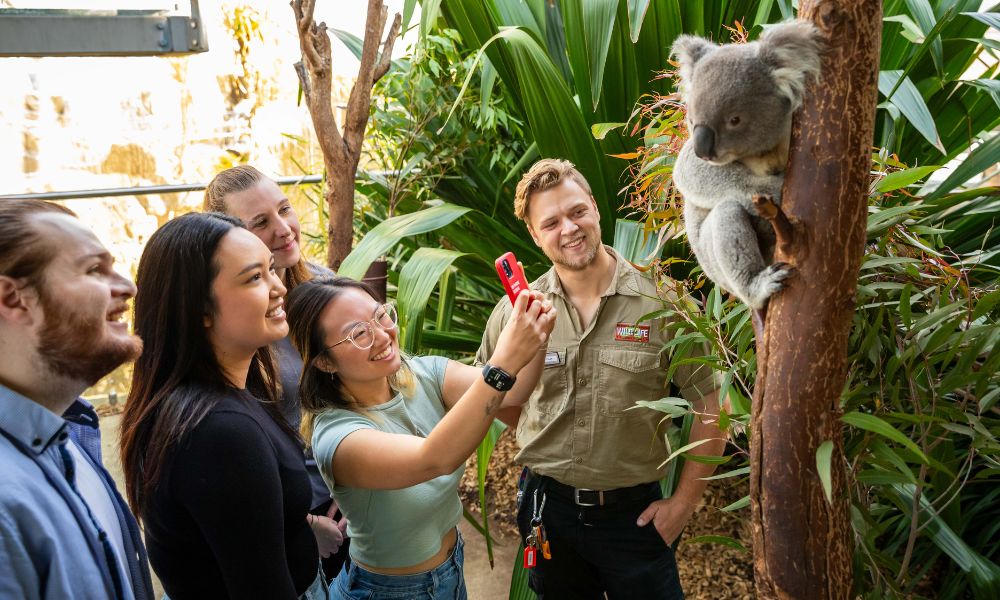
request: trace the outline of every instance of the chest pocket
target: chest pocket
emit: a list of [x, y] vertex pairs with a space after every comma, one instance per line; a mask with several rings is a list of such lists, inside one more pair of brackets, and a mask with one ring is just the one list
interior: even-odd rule
[[601, 348], [598, 357], [598, 371], [599, 389], [603, 391], [598, 400], [600, 414], [610, 417], [624, 417], [641, 413], [642, 409], [627, 411], [639, 400], [656, 400], [666, 395], [663, 387], [664, 377], [660, 356], [658, 352], [624, 349], [618, 346]]
[[567, 353], [566, 347], [558, 348], [549, 347], [546, 352], [545, 363], [539, 385], [534, 393], [533, 403], [538, 413], [549, 416], [558, 414], [565, 409], [568, 396], [568, 379], [566, 367]]

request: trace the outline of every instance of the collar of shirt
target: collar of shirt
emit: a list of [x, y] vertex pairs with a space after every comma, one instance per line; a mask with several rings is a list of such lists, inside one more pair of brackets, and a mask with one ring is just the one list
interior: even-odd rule
[[[63, 431], [67, 424], [64, 418], [55, 414], [36, 402], [0, 384], [0, 429], [36, 454], [41, 454]], [[82, 402], [79, 398], [70, 409]]]
[[[610, 246], [604, 245], [602, 246], [616, 261], [614, 277], [602, 297], [608, 297], [613, 295], [640, 296], [638, 278], [642, 275], [635, 267]], [[565, 299], [567, 298], [554, 265], [550, 270], [533, 282], [530, 287], [543, 293], [553, 293]]]
[[67, 410], [63, 416], [64, 419], [78, 426], [87, 428], [93, 430], [99, 430], [99, 418], [91, 403], [82, 398], [78, 398]]

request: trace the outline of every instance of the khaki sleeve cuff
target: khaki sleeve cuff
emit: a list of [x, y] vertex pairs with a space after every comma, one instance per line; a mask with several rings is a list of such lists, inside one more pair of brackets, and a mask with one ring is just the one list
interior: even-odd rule
[[512, 309], [508, 298], [504, 296], [499, 299], [492, 312], [485, 327], [481, 344], [475, 356], [475, 366], [482, 366], [486, 364], [494, 352], [499, 336], [509, 317]]

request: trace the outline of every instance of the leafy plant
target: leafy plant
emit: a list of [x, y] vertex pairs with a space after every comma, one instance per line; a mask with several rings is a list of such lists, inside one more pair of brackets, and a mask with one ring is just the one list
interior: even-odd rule
[[[498, 296], [489, 260], [512, 248], [534, 278], [545, 268], [541, 257], [509, 210], [515, 178], [538, 156], [572, 159], [593, 185], [606, 241], [610, 241], [617, 216], [639, 214], [643, 240], [663, 249], [655, 267], [678, 282], [679, 290], [702, 300], [703, 312], [694, 313], [684, 305], [664, 307], [682, 316], [667, 350], [675, 361], [703, 360], [720, 370], [731, 410], [722, 416], [743, 454], [756, 362], [748, 312], [699, 278], [683, 237], [679, 200], [670, 188], [671, 159], [684, 135], [683, 114], [672, 92], [667, 49], [680, 32], [706, 34], [718, 39], [756, 37], [764, 24], [794, 17], [794, 4], [788, 0], [691, 2], [495, 0], [423, 1], [421, 45], [399, 88], [385, 87], [390, 102], [375, 109], [376, 136], [386, 134], [382, 157], [372, 163], [401, 177], [371, 177], [358, 188], [371, 202], [361, 218], [367, 234], [345, 265], [360, 271], [370, 256], [389, 254], [391, 281], [407, 299], [406, 338], [414, 350], [459, 353], [476, 349], [487, 314]], [[876, 145], [883, 147], [873, 155], [869, 249], [859, 285], [859, 307], [851, 340], [851, 377], [843, 398], [848, 427], [848, 466], [857, 477], [853, 490], [857, 592], [867, 597], [921, 595], [932, 581], [946, 598], [987, 591], [995, 578], [997, 503], [997, 291], [998, 240], [994, 224], [1000, 204], [996, 187], [957, 191], [1000, 159], [1000, 137], [991, 134], [998, 124], [995, 43], [984, 35], [988, 26], [996, 26], [995, 9], [981, 14], [972, 0], [890, 0], [886, 1]], [[745, 477], [746, 465], [737, 459], [715, 478]], [[709, 357], [688, 356], [690, 347], [705, 339], [716, 349]], [[919, 184], [956, 158], [958, 162], [942, 180]], [[678, 403], [655, 402], [650, 406], [683, 415]], [[526, 593], [516, 576], [511, 597]], [[425, 91], [416, 99], [406, 98], [408, 87]], [[745, 498], [725, 509], [741, 511]], [[420, 76], [435, 84], [421, 88]]]
[[[954, 191], [1000, 157], [992, 131], [978, 132], [982, 140], [954, 169], [951, 174], [922, 197], [913, 192], [938, 166], [907, 168], [902, 159], [884, 149], [873, 156], [867, 252], [858, 287], [858, 306], [850, 339], [849, 379], [841, 400], [846, 431], [846, 465], [852, 476], [852, 522], [856, 540], [855, 589], [862, 597], [921, 597], [933, 592], [945, 598], [992, 597], [1000, 591], [1000, 570], [996, 527], [984, 531], [973, 523], [995, 523], [1000, 513], [997, 488], [1000, 424], [996, 402], [1000, 397], [1000, 316], [996, 243], [989, 243], [998, 208], [996, 187]], [[685, 302], [666, 307], [666, 313], [676, 316], [674, 339], [665, 346], [674, 363], [704, 360], [723, 375], [722, 395], [730, 399], [733, 411], [721, 419], [742, 430], [749, 424], [749, 402], [756, 372], [753, 339], [744, 305], [722, 299], [717, 287], [706, 290], [697, 270], [677, 271], [677, 258], [662, 262], [659, 268], [680, 279], [678, 289], [704, 301], [704, 311], [692, 311]], [[630, 125], [644, 134], [644, 146], [635, 152], [631, 204], [644, 212], [647, 229], [675, 241], [683, 230], [671, 177], [672, 159], [685, 136], [682, 109], [672, 95], [649, 95], [637, 109]], [[820, 444], [816, 460], [828, 496], [839, 491], [830, 489], [830, 447]], [[709, 342], [715, 350], [710, 357], [691, 356], [687, 349], [695, 342]], [[742, 477], [747, 468], [741, 463], [716, 477]], [[675, 415], [677, 407], [661, 401], [647, 406]], [[733, 435], [741, 455], [746, 451], [746, 436]], [[958, 206], [972, 210], [974, 217], [953, 209]]]
[[[893, 200], [877, 192], [872, 198], [869, 245], [858, 289], [858, 308], [850, 341], [850, 378], [841, 400], [847, 431], [847, 465], [855, 481], [851, 490], [853, 523], [857, 544], [856, 591], [870, 598], [921, 596], [929, 583], [940, 584], [940, 598], [960, 598], [971, 590], [978, 598], [995, 594], [1000, 582], [1000, 543], [995, 541], [1000, 513], [998, 498], [1000, 416], [996, 404], [1000, 397], [1000, 291], [996, 284], [997, 270], [982, 265], [964, 266], [961, 257], [934, 248], [934, 242], [915, 230], [928, 218], [927, 205], [919, 199], [909, 204], [901, 220], [885, 230], [878, 225]], [[743, 305], [722, 302], [715, 288], [709, 295], [704, 312], [691, 313], [682, 304], [665, 309], [680, 316], [670, 348], [675, 361], [689, 358], [683, 350], [687, 341], [707, 341], [716, 349], [708, 359], [724, 376], [723, 392], [733, 401], [732, 423], [748, 424], [748, 399], [756, 371], [752, 340]], [[994, 283], [983, 287], [970, 284], [975, 270]], [[743, 475], [742, 465], [718, 477]], [[736, 435], [737, 443], [745, 448], [746, 439]]]

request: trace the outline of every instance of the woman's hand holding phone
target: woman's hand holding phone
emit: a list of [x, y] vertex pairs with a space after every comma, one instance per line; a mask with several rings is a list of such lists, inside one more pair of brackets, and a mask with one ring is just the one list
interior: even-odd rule
[[514, 374], [525, 366], [545, 348], [555, 323], [556, 311], [550, 301], [546, 300], [542, 293], [524, 288], [516, 297], [510, 318], [500, 335], [490, 363]]

